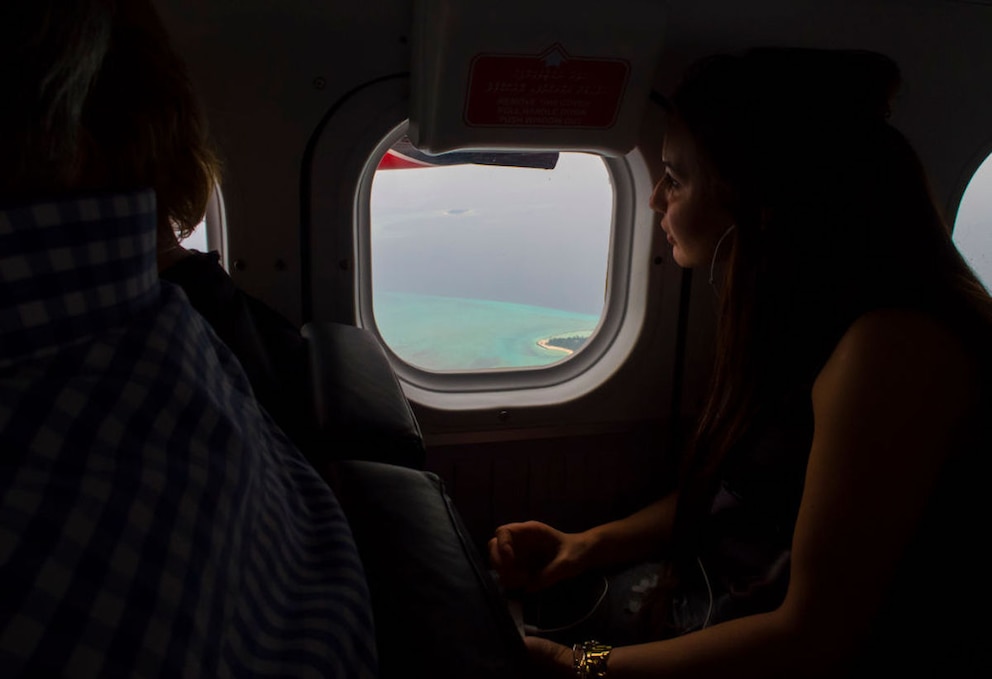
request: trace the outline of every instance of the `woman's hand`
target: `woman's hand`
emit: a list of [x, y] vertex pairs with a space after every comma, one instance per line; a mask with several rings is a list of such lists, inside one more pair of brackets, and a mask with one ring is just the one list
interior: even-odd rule
[[573, 654], [571, 648], [540, 637], [528, 636], [523, 638], [532, 662], [535, 669], [539, 670], [538, 676], [549, 679], [572, 679], [576, 675], [573, 666]]
[[581, 534], [570, 534], [559, 531], [541, 522], [530, 522], [508, 524], [498, 527], [488, 545], [491, 565], [496, 571], [503, 586], [507, 589], [525, 589], [529, 591], [539, 590], [581, 573], [584, 568], [584, 559], [589, 547], [589, 541]]

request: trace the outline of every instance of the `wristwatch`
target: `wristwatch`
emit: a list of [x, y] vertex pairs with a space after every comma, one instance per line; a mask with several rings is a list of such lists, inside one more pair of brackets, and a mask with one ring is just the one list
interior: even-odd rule
[[575, 670], [577, 679], [607, 679], [607, 660], [613, 647], [594, 640], [584, 642], [575, 644], [572, 649], [573, 653], [573, 666]]

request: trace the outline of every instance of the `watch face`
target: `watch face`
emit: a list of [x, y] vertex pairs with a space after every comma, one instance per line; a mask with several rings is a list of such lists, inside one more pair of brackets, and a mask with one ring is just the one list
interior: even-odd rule
[[612, 647], [608, 645], [595, 642], [589, 642], [584, 647], [585, 666], [587, 667], [587, 676], [595, 678], [606, 676], [606, 663]]
[[573, 657], [574, 669], [581, 671], [580, 676], [594, 678], [606, 676], [606, 662], [612, 647], [594, 640], [590, 640], [573, 646]]

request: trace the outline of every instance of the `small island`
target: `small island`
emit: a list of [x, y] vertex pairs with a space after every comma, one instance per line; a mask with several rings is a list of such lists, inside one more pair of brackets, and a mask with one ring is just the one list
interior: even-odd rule
[[567, 335], [554, 336], [536, 341], [538, 345], [545, 349], [560, 351], [570, 355], [579, 349], [585, 342], [588, 338], [590, 334], [571, 334]]

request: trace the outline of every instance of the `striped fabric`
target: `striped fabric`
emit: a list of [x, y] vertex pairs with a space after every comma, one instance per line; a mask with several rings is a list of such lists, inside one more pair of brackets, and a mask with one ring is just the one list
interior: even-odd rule
[[192, 308], [180, 289], [157, 279], [155, 256], [155, 204], [153, 192], [97, 196], [0, 211], [0, 630], [0, 673], [4, 676], [131, 677], [375, 677], [377, 662], [367, 585], [349, 527], [332, 492], [256, 402], [239, 363]]

